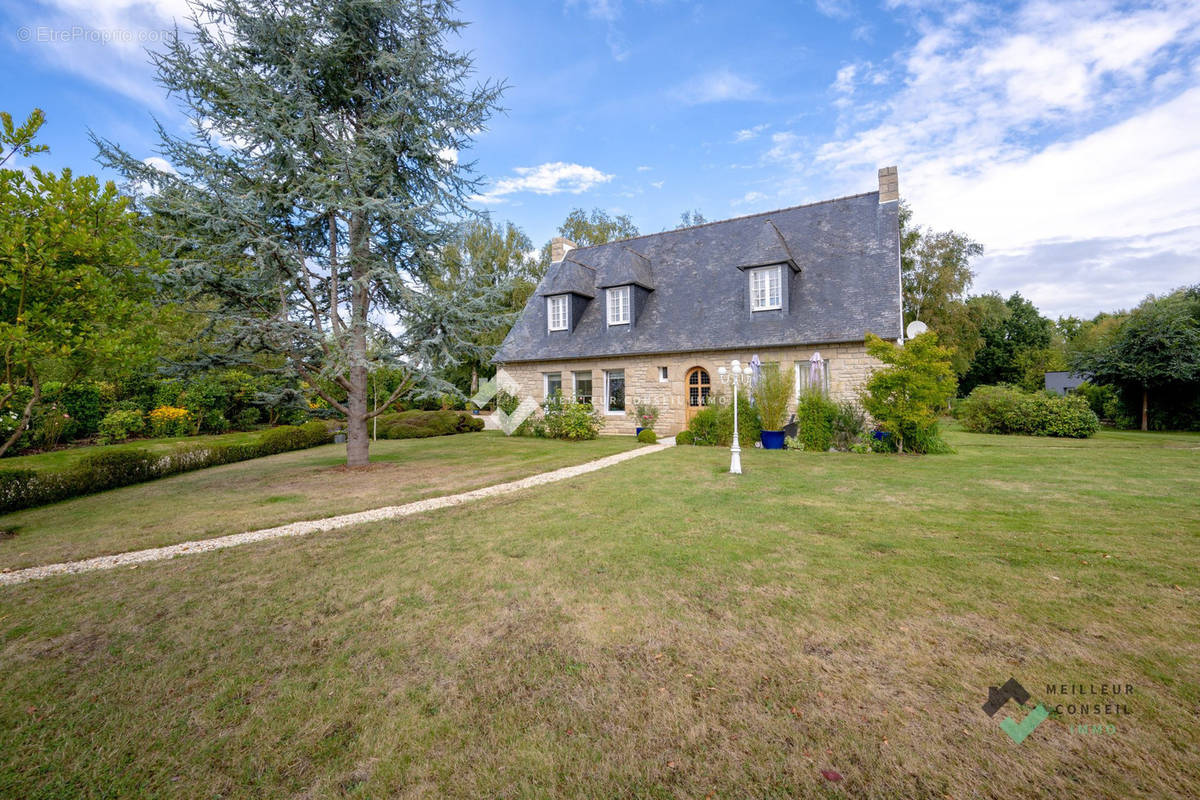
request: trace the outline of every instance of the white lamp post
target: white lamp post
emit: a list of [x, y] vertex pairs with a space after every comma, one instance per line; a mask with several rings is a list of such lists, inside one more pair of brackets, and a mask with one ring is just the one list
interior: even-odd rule
[[722, 365], [718, 370], [719, 377], [723, 385], [733, 385], [733, 405], [734, 415], [733, 438], [731, 450], [731, 463], [730, 470], [731, 474], [742, 474], [740, 455], [741, 450], [739, 438], [737, 390], [739, 385], [748, 385], [753, 370], [749, 365], [743, 368], [738, 359], [733, 359], [729, 371]]

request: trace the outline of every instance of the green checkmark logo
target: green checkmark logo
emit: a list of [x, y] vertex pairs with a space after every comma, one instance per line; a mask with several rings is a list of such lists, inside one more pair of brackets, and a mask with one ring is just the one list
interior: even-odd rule
[[1049, 717], [1049, 712], [1039, 703], [1020, 723], [1015, 722], [1012, 717], [1006, 717], [999, 725], [1004, 731], [1016, 744], [1020, 744], [1042, 722]]

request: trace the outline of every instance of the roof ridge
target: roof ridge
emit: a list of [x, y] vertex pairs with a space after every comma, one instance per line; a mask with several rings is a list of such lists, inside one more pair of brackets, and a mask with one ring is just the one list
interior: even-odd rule
[[878, 194], [878, 190], [874, 190], [817, 201], [799, 204], [782, 208], [702, 223], [690, 226], [614, 240], [600, 244], [577, 247], [572, 250], [586, 250], [616, 244], [620, 244], [656, 236], [683, 232], [725, 223], [739, 221], [777, 214], [805, 208]]

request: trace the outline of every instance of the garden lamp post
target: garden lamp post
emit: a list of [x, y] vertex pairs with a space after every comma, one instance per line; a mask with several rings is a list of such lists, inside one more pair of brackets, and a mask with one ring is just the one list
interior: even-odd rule
[[729, 371], [723, 366], [719, 367], [718, 374], [722, 384], [733, 386], [733, 406], [734, 418], [730, 474], [742, 474], [740, 454], [741, 450], [739, 438], [737, 390], [739, 385], [745, 386], [749, 384], [753, 368], [747, 366], [743, 368], [738, 359], [733, 359]]

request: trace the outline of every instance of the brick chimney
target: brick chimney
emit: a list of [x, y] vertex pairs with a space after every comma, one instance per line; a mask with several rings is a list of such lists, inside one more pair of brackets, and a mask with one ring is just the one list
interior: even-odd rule
[[899, 200], [898, 183], [898, 170], [896, 166], [890, 166], [878, 169], [879, 195], [879, 203], [885, 203]]
[[554, 237], [551, 241], [551, 259], [553, 263], [561, 262], [567, 253], [578, 246], [572, 241], [563, 237]]

